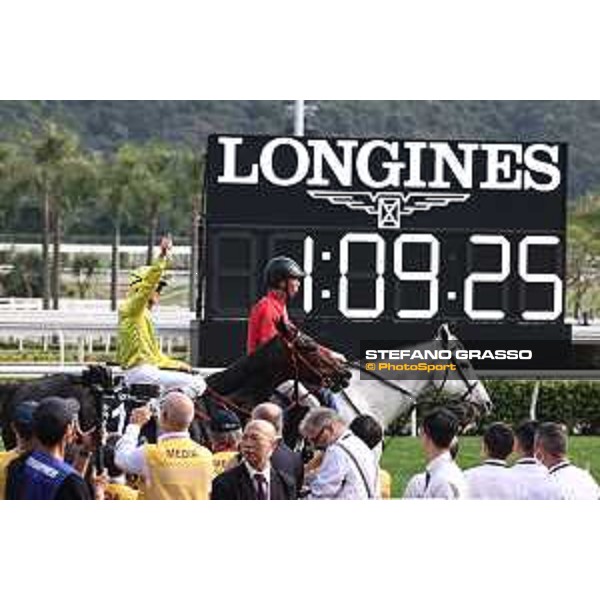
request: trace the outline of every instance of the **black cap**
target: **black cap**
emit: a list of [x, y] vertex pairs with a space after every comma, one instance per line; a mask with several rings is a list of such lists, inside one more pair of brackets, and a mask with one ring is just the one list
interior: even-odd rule
[[238, 430], [242, 428], [241, 422], [237, 415], [231, 411], [221, 409], [214, 412], [211, 419], [210, 426], [213, 431], [223, 433]]
[[21, 402], [14, 408], [12, 421], [16, 424], [23, 426], [27, 426], [31, 427], [33, 423], [33, 416], [35, 411], [39, 405], [38, 401], [26, 400], [28, 401]]
[[37, 401], [28, 400], [19, 403], [14, 407], [11, 420], [18, 435], [25, 439], [29, 440], [33, 435], [33, 415], [39, 404]]

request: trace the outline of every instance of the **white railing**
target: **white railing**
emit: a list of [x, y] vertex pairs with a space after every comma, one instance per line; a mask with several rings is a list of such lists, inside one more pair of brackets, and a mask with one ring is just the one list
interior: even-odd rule
[[[34, 363], [13, 363], [11, 364], [0, 364], [0, 377], [5, 376], [9, 376], [13, 379], [40, 377], [48, 375], [62, 374], [81, 375], [85, 369], [91, 365], [84, 363], [78, 363], [65, 365]], [[220, 368], [203, 368], [199, 370], [201, 375], [206, 377], [223, 369]], [[118, 375], [123, 371], [118, 367], [111, 366], [112, 373]]]
[[[50, 336], [57, 336], [59, 347], [59, 363], [65, 365], [65, 350], [67, 342], [77, 342], [79, 349], [79, 361], [83, 362], [86, 344], [89, 351], [93, 350], [94, 339], [100, 339], [108, 353], [112, 338], [116, 335], [118, 324], [118, 313], [102, 310], [60, 310], [14, 309], [6, 307], [0, 311], [0, 338], [16, 340], [22, 352], [24, 339], [41, 339], [46, 347]], [[162, 308], [154, 314], [154, 322], [161, 347], [166, 339], [167, 353], [171, 353], [173, 339], [182, 339], [189, 344], [191, 321], [195, 314], [185, 309]]]

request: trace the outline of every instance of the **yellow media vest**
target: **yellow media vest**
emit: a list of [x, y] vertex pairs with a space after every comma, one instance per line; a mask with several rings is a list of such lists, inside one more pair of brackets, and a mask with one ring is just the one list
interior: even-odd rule
[[213, 459], [214, 476], [219, 475], [225, 471], [229, 463], [238, 455], [238, 451], [221, 451], [213, 454]]
[[109, 483], [106, 487], [104, 500], [137, 500], [138, 498], [139, 492], [128, 485], [116, 483]]
[[208, 500], [210, 495], [213, 472], [212, 454], [209, 450], [186, 437], [159, 439], [158, 443], [145, 445], [145, 454], [146, 462], [149, 473], [148, 478], [143, 478], [140, 488], [140, 499], [153, 500]]
[[168, 357], [161, 352], [157, 341], [148, 305], [149, 300], [167, 266], [167, 258], [156, 260], [148, 270], [141, 282], [131, 289], [119, 308], [119, 317], [117, 347], [117, 360], [121, 367], [126, 369], [145, 364], [168, 369], [180, 369], [186, 367], [185, 363]]
[[0, 501], [5, 499], [7, 471], [7, 468], [10, 462], [19, 456], [20, 453], [15, 449], [8, 451], [4, 452], [0, 452]]

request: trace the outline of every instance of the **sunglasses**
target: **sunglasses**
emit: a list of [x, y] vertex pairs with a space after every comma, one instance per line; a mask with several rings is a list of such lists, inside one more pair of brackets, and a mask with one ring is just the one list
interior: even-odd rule
[[319, 430], [317, 434], [313, 436], [310, 436], [307, 440], [311, 445], [316, 446], [323, 433], [329, 426], [330, 425], [323, 425]]

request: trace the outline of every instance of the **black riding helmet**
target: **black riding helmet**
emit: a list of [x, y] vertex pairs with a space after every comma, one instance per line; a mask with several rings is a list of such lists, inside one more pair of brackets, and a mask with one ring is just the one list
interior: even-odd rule
[[304, 277], [305, 273], [293, 259], [285, 256], [278, 256], [271, 259], [267, 264], [264, 270], [264, 279], [265, 283], [268, 288], [277, 288], [280, 282], [289, 279], [300, 279]]

